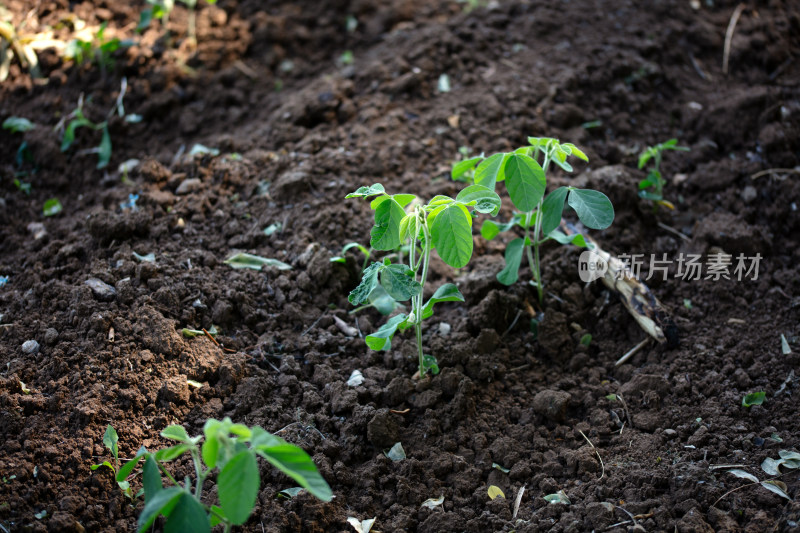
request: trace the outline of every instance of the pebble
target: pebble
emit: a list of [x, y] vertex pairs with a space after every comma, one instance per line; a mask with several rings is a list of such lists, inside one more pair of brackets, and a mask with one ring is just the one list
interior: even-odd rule
[[48, 328], [44, 334], [44, 340], [45, 344], [50, 345], [54, 345], [58, 338], [59, 332], [54, 328]]
[[677, 435], [677, 431], [673, 429], [665, 429], [664, 432], [665, 436], [669, 437], [667, 438], [672, 438], [676, 436]]
[[757, 190], [753, 186], [749, 185], [743, 189], [741, 193], [741, 197], [744, 202], [748, 204], [755, 200], [757, 198], [758, 194]]
[[22, 345], [22, 351], [27, 354], [35, 354], [39, 352], [40, 347], [39, 343], [35, 340], [26, 340]]
[[572, 396], [567, 392], [555, 390], [544, 390], [536, 394], [533, 399], [532, 405], [534, 412], [552, 421], [560, 422], [565, 419], [568, 406]]
[[104, 282], [96, 278], [91, 278], [86, 280], [85, 284], [90, 287], [94, 294], [98, 299], [106, 301], [113, 300], [116, 294], [116, 289]]
[[199, 190], [202, 186], [202, 181], [197, 178], [190, 178], [181, 182], [181, 183], [177, 188], [175, 192], [178, 195], [184, 195]]

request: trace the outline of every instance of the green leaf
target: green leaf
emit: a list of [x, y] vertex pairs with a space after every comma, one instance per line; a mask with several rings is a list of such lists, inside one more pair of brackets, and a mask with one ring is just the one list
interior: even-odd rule
[[255, 454], [250, 450], [244, 450], [233, 456], [220, 471], [217, 479], [218, 495], [221, 506], [225, 514], [233, 525], [240, 525], [245, 523], [253, 510], [260, 486], [260, 478]]
[[399, 305], [397, 301], [393, 298], [379, 285], [370, 293], [370, 294], [368, 299], [371, 305], [383, 315], [386, 316], [390, 315]]
[[454, 268], [461, 268], [469, 262], [473, 249], [473, 242], [471, 228], [471, 218], [463, 206], [455, 204], [447, 207], [436, 216], [431, 229], [433, 243], [443, 261]]
[[499, 212], [501, 205], [501, 199], [493, 190], [481, 185], [477, 184], [466, 187], [457, 195], [456, 200], [468, 207], [474, 206], [477, 211], [481, 213], [490, 213], [493, 217]]
[[211, 529], [209, 518], [204, 508], [200, 502], [188, 492], [184, 491], [179, 497], [168, 517], [164, 526], [164, 533], [210, 533]]
[[358, 286], [349, 294], [348, 299], [352, 305], [358, 305], [367, 300], [369, 296], [378, 284], [378, 274], [385, 267], [381, 262], [374, 262], [362, 272], [362, 279]]
[[394, 194], [391, 198], [395, 200], [400, 206], [404, 208], [416, 198], [416, 196], [412, 194]]
[[505, 178], [504, 168], [506, 160], [509, 154], [503, 153], [498, 153], [490, 156], [482, 161], [475, 170], [474, 183], [484, 186], [494, 191], [497, 182], [503, 181]]
[[638, 186], [639, 190], [646, 189], [655, 185], [652, 181], [648, 179], [644, 179], [639, 182]]
[[429, 370], [432, 375], [438, 375], [440, 371], [437, 359], [433, 356], [428, 354], [424, 354], [422, 361], [422, 367], [426, 374]]
[[201, 456], [207, 467], [211, 469], [216, 467], [220, 444], [218, 434], [222, 424], [220, 421], [213, 419], [208, 419], [204, 425], [203, 432], [204, 430], [205, 440], [201, 447]]
[[592, 248], [586, 241], [583, 235], [579, 233], [576, 233], [571, 235], [567, 235], [558, 230], [554, 230], [546, 236], [562, 244], [572, 244], [584, 248]]
[[518, 278], [518, 272], [520, 267], [524, 246], [524, 240], [520, 237], [509, 242], [505, 251], [505, 258], [506, 266], [501, 272], [497, 274], [497, 279], [503, 284], [509, 286], [514, 284]]
[[224, 261], [224, 263], [235, 269], [246, 269], [261, 270], [265, 265], [275, 267], [279, 270], [292, 270], [291, 266], [277, 259], [267, 258], [246, 253], [237, 253]]
[[589, 162], [588, 156], [584, 152], [577, 148], [574, 144], [570, 143], [566, 143], [561, 146], [567, 148], [571, 151], [571, 155], [577, 157], [585, 162]]
[[117, 473], [116, 478], [116, 482], [124, 481], [131, 473], [136, 467], [140, 461], [143, 456], [147, 455], [147, 450], [143, 447], [137, 451], [136, 456], [132, 459], [128, 461], [121, 467]]
[[109, 424], [106, 429], [103, 439], [103, 443], [111, 452], [114, 458], [118, 460], [118, 435], [115, 429]]
[[114, 467], [108, 460], [104, 461], [100, 464], [95, 464], [90, 466], [90, 470], [95, 471], [100, 468], [104, 466], [108, 467], [110, 469], [115, 472], [116, 472]]
[[758, 391], [760, 392], [751, 393], [744, 396], [742, 400], [742, 406], [746, 407], [750, 407], [754, 405], [762, 405], [765, 399], [766, 395], [765, 391]]
[[388, 452], [385, 452], [385, 455], [394, 462], [398, 462], [406, 459], [406, 454], [402, 445], [401, 442], [396, 442]]
[[10, 130], [11, 133], [24, 132], [30, 131], [36, 127], [36, 125], [26, 118], [23, 117], [11, 116], [4, 121], [2, 125], [2, 129]]
[[570, 191], [565, 187], [559, 187], [548, 195], [545, 199], [542, 206], [542, 232], [547, 235], [560, 226], [565, 201]]
[[567, 172], [572, 172], [573, 168], [566, 160], [568, 154], [564, 150], [559, 147], [553, 152], [551, 161], [555, 162], [557, 165]]
[[159, 515], [168, 516], [176, 505], [179, 499], [186, 493], [183, 488], [177, 487], [169, 487], [156, 493], [154, 497], [147, 501], [138, 520], [138, 533], [143, 533], [149, 529]]
[[534, 210], [545, 193], [546, 181], [544, 170], [533, 158], [525, 155], [514, 154], [509, 157], [505, 165], [506, 186], [513, 204], [520, 210], [525, 212]]
[[[307, 453], [302, 449], [268, 433], [262, 429], [253, 427], [254, 435], [251, 443], [256, 452], [281, 471], [296, 481], [313, 495], [319, 499], [326, 502], [331, 500], [333, 496], [330, 488]], [[280, 444], [275, 444], [276, 440]]]
[[163, 487], [159, 469], [155, 460], [152, 455], [148, 455], [145, 460], [143, 471], [143, 484], [145, 499], [149, 500], [155, 496]]
[[380, 283], [384, 290], [393, 298], [398, 301], [405, 301], [418, 294], [422, 289], [421, 285], [414, 279], [414, 271], [406, 266], [399, 264], [393, 264], [387, 266], [380, 271]]
[[365, 341], [369, 348], [376, 351], [385, 350], [389, 350], [391, 347], [391, 340], [400, 325], [407, 320], [408, 317], [404, 314], [399, 314], [391, 318], [374, 333], [366, 336]]
[[483, 221], [480, 231], [482, 237], [487, 240], [491, 240], [495, 238], [500, 232], [500, 228], [496, 223], [488, 219]]
[[96, 168], [99, 169], [105, 168], [109, 163], [112, 153], [112, 146], [107, 124], [103, 126], [101, 142], [98, 147], [98, 163]]
[[601, 230], [610, 226], [614, 219], [614, 211], [613, 206], [607, 196], [601, 192], [587, 189], [571, 189], [567, 201], [570, 206], [576, 211], [581, 222], [589, 228]]
[[791, 501], [793, 499], [786, 493], [787, 487], [783, 482], [776, 480], [765, 480], [760, 483], [762, 487], [786, 499]]
[[472, 169], [479, 161], [483, 160], [483, 156], [477, 156], [464, 160], [460, 161], [453, 165], [451, 172], [451, 178], [454, 180], [458, 180], [465, 174]]
[[393, 250], [401, 245], [400, 234], [400, 223], [405, 216], [405, 212], [398, 202], [391, 198], [379, 204], [375, 211], [375, 224], [371, 231], [371, 239], [370, 243], [372, 247], [377, 250], [388, 251]]
[[57, 198], [51, 198], [46, 200], [43, 207], [43, 213], [45, 217], [53, 216], [63, 211], [63, 206]]
[[360, 187], [355, 191], [349, 194], [345, 197], [346, 199], [353, 198], [366, 198], [377, 195], [381, 194], [385, 194], [385, 190], [382, 184], [376, 183], [371, 186], [364, 186]]
[[416, 238], [419, 234], [418, 218], [416, 212], [411, 214], [407, 215], [401, 220], [399, 232], [401, 242], [405, 242], [407, 239]]
[[638, 194], [639, 197], [648, 200], [656, 202], [663, 200], [663, 195], [658, 194], [647, 191], [641, 190]]
[[160, 434], [162, 437], [173, 440], [190, 444], [191, 440], [183, 426], [177, 424], [173, 424], [166, 427]]
[[165, 462], [171, 461], [175, 459], [190, 450], [190, 445], [183, 443], [156, 451], [154, 454], [155, 460]]
[[423, 308], [422, 319], [427, 319], [433, 315], [433, 308], [435, 304], [442, 302], [459, 301], [463, 302], [465, 301], [463, 296], [458, 289], [456, 285], [450, 283], [446, 283], [439, 287], [432, 296], [425, 304]]

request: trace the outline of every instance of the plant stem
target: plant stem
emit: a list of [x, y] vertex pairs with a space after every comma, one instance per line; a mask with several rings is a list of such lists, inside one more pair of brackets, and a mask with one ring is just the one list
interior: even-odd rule
[[[419, 294], [412, 298], [412, 310], [415, 319], [414, 324], [418, 351], [420, 380], [424, 377], [425, 373], [424, 364], [424, 357], [422, 345], [422, 322], [424, 289], [427, 276], [431, 251], [430, 233], [427, 226], [427, 222], [424, 211], [420, 211], [421, 216], [422, 228], [425, 241], [424, 240], [422, 255], [421, 259], [422, 263], [422, 272], [420, 280], [420, 284], [421, 288]], [[415, 238], [412, 242], [412, 247], [415, 246]]]
[[200, 500], [202, 494], [202, 490], [205, 474], [202, 470], [202, 465], [200, 456], [198, 448], [195, 446], [193, 446], [190, 451], [194, 465], [196, 474], [196, 481], [195, 496]]

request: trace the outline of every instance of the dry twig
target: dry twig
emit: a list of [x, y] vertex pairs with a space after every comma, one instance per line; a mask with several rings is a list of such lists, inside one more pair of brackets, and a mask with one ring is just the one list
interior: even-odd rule
[[746, 7], [744, 3], [740, 3], [735, 9], [732, 15], [727, 28], [725, 37], [723, 59], [722, 66], [723, 74], [727, 75], [729, 62], [730, 48], [733, 35], [737, 23], [743, 11]]

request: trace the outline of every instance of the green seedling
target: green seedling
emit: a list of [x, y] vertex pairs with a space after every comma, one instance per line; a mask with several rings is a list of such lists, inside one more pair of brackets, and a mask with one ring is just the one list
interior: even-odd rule
[[364, 257], [364, 261], [361, 268], [362, 271], [367, 268], [373, 250], [372, 248], [368, 248], [356, 242], [350, 242], [343, 246], [341, 253], [341, 255], [333, 257], [329, 260], [332, 262], [341, 263], [346, 263], [345, 253], [350, 250], [357, 249]]
[[750, 393], [744, 396], [742, 400], [742, 407], [750, 407], [756, 405], [762, 405], [766, 397], [766, 393], [763, 391], [758, 391], [760, 392]]
[[43, 206], [43, 212], [44, 216], [48, 217], [56, 215], [63, 211], [63, 207], [60, 201], [56, 198], [51, 198], [46, 200]]
[[[108, 425], [104, 434], [103, 443], [111, 453], [113, 458], [113, 465], [110, 461], [106, 460], [99, 464], [91, 465], [91, 470], [94, 471], [100, 468], [105, 467], [109, 468], [114, 474], [116, 478], [120, 468], [119, 462], [118, 435], [115, 429], [110, 425]], [[129, 499], [133, 499], [134, 497], [130, 484], [126, 479], [121, 480], [117, 480], [117, 484], [122, 491]]]
[[[29, 195], [31, 188], [31, 184], [26, 182], [21, 181], [21, 177], [28, 175], [27, 171], [22, 170], [25, 164], [33, 162], [33, 156], [28, 146], [27, 141], [23, 140], [17, 150], [15, 158], [15, 162], [17, 169], [15, 173], [15, 178], [13, 182], [17, 189]], [[29, 120], [23, 117], [12, 116], [6, 119], [2, 124], [2, 128], [13, 134], [18, 133], [23, 133], [35, 129], [36, 125]]]
[[409, 245], [407, 261], [393, 264], [389, 258], [373, 263], [364, 270], [361, 283], [348, 296], [350, 303], [357, 306], [365, 302], [379, 284], [395, 301], [411, 301], [411, 313], [395, 315], [374, 333], [366, 337], [367, 346], [374, 350], [388, 350], [395, 332], [415, 328], [420, 378], [429, 370], [434, 374], [438, 373], [438, 364], [435, 357], [423, 353], [422, 338], [422, 322], [433, 315], [434, 304], [441, 302], [465, 300], [455, 285], [450, 283], [440, 286], [426, 303], [422, 299], [428, 275], [431, 256], [434, 249], [445, 263], [455, 268], [461, 268], [468, 264], [473, 252], [472, 225], [474, 212], [496, 215], [502, 205], [499, 196], [484, 185], [472, 185], [462, 190], [454, 199], [443, 195], [436, 196], [427, 204], [423, 205], [411, 194], [388, 195], [381, 183], [367, 187], [362, 187], [345, 198], [374, 198], [370, 205], [375, 212], [370, 244], [375, 250], [394, 250], [405, 244]]
[[[139, 22], [136, 30], [140, 32], [146, 29], [154, 18], [160, 19], [163, 28], [167, 28], [170, 15], [175, 6], [175, 0], [146, 0], [151, 7], [142, 11]], [[186, 5], [188, 12], [188, 27], [187, 29], [188, 37], [193, 46], [197, 44], [196, 33], [196, 14], [197, 0], [177, 0]], [[216, 0], [205, 0], [210, 5], [216, 4]]]
[[107, 26], [107, 22], [103, 22], [96, 33], [92, 37], [92, 39], [87, 41], [79, 39], [73, 39], [68, 42], [64, 50], [64, 56], [68, 59], [73, 60], [76, 64], [80, 65], [86, 62], [91, 62], [99, 66], [104, 78], [108, 69], [113, 69], [115, 63], [112, 55], [120, 49], [130, 47], [133, 43], [128, 40], [121, 40], [116, 37], [112, 38], [108, 38], [105, 33]]
[[[178, 444], [153, 452], [141, 448], [135, 457], [120, 468], [116, 475], [117, 481], [125, 481], [142, 461], [142, 480], [145, 505], [138, 519], [138, 533], [149, 531], [159, 516], [165, 516], [164, 531], [190, 531], [194, 533], [209, 533], [214, 525], [222, 525], [226, 533], [234, 526], [244, 524], [253, 511], [260, 487], [260, 477], [257, 457], [262, 457], [318, 499], [327, 502], [333, 498], [331, 490], [306, 452], [257, 426], [251, 428], [226, 418], [221, 421], [210, 419], [204, 424], [203, 435], [191, 437], [181, 425], [170, 425], [160, 435]], [[194, 468], [194, 481], [188, 474], [183, 481], [178, 481], [167, 469], [165, 465], [189, 452]], [[210, 505], [204, 491], [205, 481], [215, 473], [218, 504]], [[168, 486], [164, 486], [162, 476], [168, 481]]]
[[737, 477], [750, 481], [750, 484], [740, 486], [727, 492], [716, 501], [712, 506], [714, 505], [731, 493], [752, 485], [758, 485], [788, 500], [792, 500], [788, 493], [788, 488], [785, 483], [775, 478], [781, 476], [781, 466], [787, 470], [793, 470], [800, 469], [800, 452], [785, 450], [779, 450], [779, 459], [775, 459], [768, 457], [762, 462], [761, 467], [766, 474], [774, 478], [761, 481], [754, 475], [744, 470], [738, 468], [726, 469], [725, 471]]
[[485, 221], [480, 232], [487, 239], [492, 239], [501, 232], [517, 227], [523, 229], [523, 237], [514, 239], [508, 243], [505, 253], [506, 266], [496, 277], [504, 285], [511, 285], [516, 282], [523, 255], [526, 255], [533, 274], [532, 284], [536, 285], [539, 301], [543, 301], [543, 283], [541, 275], [540, 246], [551, 239], [562, 244], [572, 244], [587, 248], [592, 247], [580, 233], [567, 235], [558, 230], [565, 204], [570, 206], [577, 214], [581, 222], [590, 229], [606, 229], [614, 220], [614, 208], [606, 194], [590, 189], [580, 189], [570, 186], [557, 188], [545, 197], [547, 183], [546, 176], [550, 164], [554, 163], [564, 171], [570, 172], [574, 169], [567, 160], [571, 155], [587, 162], [589, 158], [572, 143], [560, 143], [558, 139], [529, 137], [530, 146], [521, 147], [510, 153], [497, 153], [481, 160], [474, 169], [474, 182], [494, 190], [498, 182], [504, 181], [513, 205], [519, 210], [506, 224], [498, 224], [490, 220]]
[[678, 140], [673, 138], [662, 143], [647, 148], [640, 156], [638, 162], [638, 168], [642, 169], [652, 160], [647, 177], [639, 182], [638, 186], [639, 190], [639, 197], [654, 202], [654, 207], [663, 206], [674, 210], [674, 205], [670, 202], [664, 199], [663, 193], [663, 189], [666, 182], [661, 172], [660, 168], [664, 152], [668, 150], [683, 151], [691, 150], [687, 147], [677, 145]]

